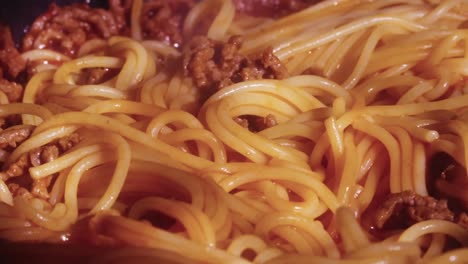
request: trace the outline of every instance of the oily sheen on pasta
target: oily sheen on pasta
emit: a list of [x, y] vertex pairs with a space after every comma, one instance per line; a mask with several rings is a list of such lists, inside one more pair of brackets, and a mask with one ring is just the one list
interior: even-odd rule
[[[318, 2], [286, 15], [268, 17], [239, 13], [234, 0], [196, 0], [181, 26], [184, 43], [174, 47], [163, 41], [146, 38], [140, 20], [145, 9], [145, 1], [133, 0], [130, 7], [128, 32], [106, 38], [92, 38], [81, 45], [75, 53], [62, 53], [52, 48], [24, 50], [20, 55], [32, 69], [20, 102], [11, 102], [4, 91], [0, 92], [0, 116], [4, 119], [16, 116], [20, 118], [10, 129], [30, 129], [27, 137], [10, 151], [2, 150], [3, 176], [21, 159], [31, 163], [20, 176], [0, 178], [0, 238], [11, 242], [80, 243], [121, 249], [95, 258], [96, 263], [162, 263], [331, 263], [465, 263], [468, 259], [468, 225], [461, 225], [467, 209], [453, 209], [451, 201], [465, 201], [468, 178], [468, 2], [461, 0], [432, 1], [414, 0], [339, 0]], [[289, 75], [282, 78], [271, 77], [232, 79], [215, 90], [201, 88], [187, 71], [187, 58], [193, 41], [201, 35], [218, 45], [232, 40], [233, 35], [242, 37], [238, 54], [245, 64], [256, 65], [255, 56], [269, 49], [279, 62], [269, 65], [270, 69], [282, 64]], [[394, 229], [386, 223], [375, 224], [373, 216], [388, 195], [403, 194], [449, 200], [449, 209], [455, 212], [450, 219], [433, 214]], [[441, 152], [461, 174], [453, 183], [448, 168], [443, 173], [445, 180], [430, 178]], [[56, 158], [36, 163], [27, 160], [55, 144], [61, 146]], [[92, 83], [85, 75], [97, 68], [108, 76]], [[35, 193], [27, 188], [45, 183], [45, 193]], [[272, 123], [257, 129], [251, 127], [258, 120]], [[415, 205], [402, 198], [398, 202]]]

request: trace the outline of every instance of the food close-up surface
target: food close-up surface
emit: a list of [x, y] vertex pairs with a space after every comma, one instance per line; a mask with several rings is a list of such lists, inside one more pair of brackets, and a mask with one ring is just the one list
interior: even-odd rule
[[468, 1], [462, 0], [159, 0], [37, 1], [18, 0], [1, 3], [0, 30], [0, 263], [212, 263], [267, 264], [468, 263]]

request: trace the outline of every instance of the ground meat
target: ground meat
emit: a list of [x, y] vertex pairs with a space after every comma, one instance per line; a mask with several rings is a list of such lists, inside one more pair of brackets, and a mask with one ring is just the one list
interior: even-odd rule
[[282, 79], [286, 78], [290, 75], [289, 74], [286, 68], [282, 63], [273, 53], [272, 47], [268, 48], [262, 53], [260, 55], [256, 60], [256, 65], [260, 66], [262, 67], [264, 71], [263, 78], [272, 79]]
[[21, 196], [28, 199], [33, 198], [33, 196], [26, 188], [22, 187], [18, 184], [14, 183], [12, 183], [7, 185], [13, 197]]
[[463, 212], [459, 214], [457, 218], [457, 224], [458, 224], [466, 229], [468, 229], [468, 215], [464, 212]]
[[278, 124], [276, 119], [274, 115], [270, 114], [268, 114], [264, 119], [263, 117], [261, 124], [263, 127], [263, 129], [269, 128], [274, 126]]
[[22, 95], [23, 87], [15, 81], [18, 76], [26, 67], [26, 63], [16, 48], [9, 28], [2, 25], [0, 25], [0, 89], [8, 98], [8, 102], [14, 102], [19, 101]]
[[114, 70], [107, 68], [88, 68], [81, 71], [80, 77], [77, 83], [80, 84], [99, 84], [104, 82], [112, 78], [117, 72]]
[[7, 178], [2, 180], [4, 180], [5, 181], [12, 177], [17, 177], [23, 175], [27, 173], [27, 169], [31, 166], [31, 163], [29, 159], [27, 154], [23, 154], [13, 163], [5, 170], [5, 173]]
[[37, 148], [29, 152], [29, 159], [31, 163], [32, 166], [38, 166], [45, 163], [55, 160], [59, 155], [59, 148], [55, 145], [47, 145], [40, 148]]
[[252, 116], [252, 115], [243, 116], [234, 118], [234, 121], [238, 123], [240, 125], [245, 128], [247, 128], [252, 132], [258, 132], [273, 126], [277, 125], [277, 122], [275, 116], [271, 114], [270, 114], [265, 117]]
[[235, 117], [233, 120], [238, 124], [243, 127], [246, 128], [250, 127], [249, 126], [249, 121], [244, 117]]
[[[181, 47], [183, 40], [182, 31], [184, 22], [187, 15], [190, 10], [195, 4], [196, 0], [148, 0], [143, 3], [141, 19], [140, 23], [143, 36], [143, 39], [153, 39], [163, 41], [166, 43], [175, 47]], [[131, 1], [109, 0], [110, 9], [118, 20], [129, 25], [131, 8]]]
[[194, 38], [190, 45], [190, 49], [184, 58], [184, 69], [186, 70], [186, 74], [190, 76], [197, 87], [211, 89], [215, 87], [219, 89], [231, 83], [230, 78], [237, 72], [244, 57], [238, 53], [238, 51], [241, 45], [241, 37], [231, 37], [227, 44], [218, 43], [203, 36], [199, 36]]
[[43, 163], [47, 163], [52, 161], [56, 159], [59, 155], [59, 150], [58, 146], [52, 145], [47, 145], [49, 146], [45, 146], [41, 153], [40, 158], [41, 162]]
[[390, 194], [377, 211], [375, 215], [375, 225], [379, 228], [389, 229], [404, 228], [421, 221], [432, 219], [438, 219], [450, 221], [455, 221], [455, 214], [448, 208], [446, 200], [438, 200], [429, 196], [421, 196], [411, 191], [405, 191], [398, 193]]
[[80, 138], [79, 134], [74, 133], [70, 135], [59, 139], [58, 139], [56, 143], [62, 153], [69, 150], [70, 149], [74, 146], [81, 141], [81, 136]]
[[180, 47], [183, 43], [182, 28], [186, 17], [189, 11], [194, 5], [195, 0], [154, 0], [150, 1], [146, 1], [143, 7], [143, 13], [141, 22], [144, 39], [154, 39], [161, 40], [176, 47]]
[[[34, 149], [29, 152], [22, 155], [16, 161], [6, 168], [4, 170], [0, 175], [1, 179], [5, 181], [9, 180], [13, 178], [24, 183], [19, 186], [27, 190], [25, 187], [29, 186], [31, 195], [42, 199], [46, 199], [49, 197], [48, 188], [53, 179], [52, 175], [43, 178], [38, 180], [31, 180], [28, 171], [30, 167], [37, 166], [55, 160], [63, 153], [75, 145], [80, 141], [80, 137], [76, 133], [71, 135], [57, 140], [39, 148]], [[12, 188], [16, 188], [14, 184]]]
[[42, 199], [49, 199], [50, 197], [48, 189], [49, 186], [52, 181], [53, 177], [52, 176], [49, 176], [36, 180], [33, 181], [31, 191], [30, 193], [35, 197]]
[[109, 9], [110, 11], [114, 16], [117, 23], [117, 24], [121, 26], [121, 28], [126, 28], [128, 29], [127, 25], [129, 25], [129, 13], [131, 9], [131, 7], [132, 1], [126, 0], [120, 1], [122, 0], [110, 0], [108, 1], [109, 5]]
[[188, 50], [184, 55], [184, 66], [185, 74], [191, 77], [195, 85], [202, 90], [209, 94], [208, 95], [222, 88], [231, 84], [243, 81], [260, 79], [264, 78], [271, 79], [282, 79], [288, 76], [287, 70], [277, 57], [273, 54], [271, 49], [267, 49], [260, 54], [249, 57], [238, 53], [242, 43], [240, 36], [234, 36], [229, 39], [227, 43], [213, 41], [203, 36], [197, 36], [192, 41]]
[[24, 125], [20, 126], [18, 126], [10, 127], [0, 132], [0, 149], [4, 149], [8, 147], [14, 148], [30, 136], [34, 129], [34, 126]]
[[22, 96], [23, 90], [23, 88], [19, 83], [11, 81], [1, 78], [1, 74], [0, 77], [0, 89], [7, 97], [9, 102], [16, 102], [20, 100]]
[[25, 69], [26, 63], [24, 59], [20, 55], [20, 54], [16, 48], [13, 40], [11, 32], [9, 28], [2, 25], [0, 25], [0, 71], [0, 75], [5, 75], [0, 77], [1, 78], [5, 77], [11, 80], [15, 79], [18, 75], [21, 72]]
[[42, 150], [41, 148], [37, 148], [35, 149], [34, 149], [28, 153], [29, 155], [29, 161], [32, 167], [33, 166], [38, 166], [42, 164], [41, 158], [41, 154]]
[[113, 14], [109, 11], [97, 8], [91, 8], [85, 4], [76, 4], [64, 7], [60, 7], [55, 4], [50, 5], [48, 12], [38, 17], [32, 25], [29, 31], [23, 39], [23, 49], [25, 50], [46, 48], [58, 51], [68, 55], [74, 55], [77, 50], [85, 41], [95, 38], [107, 38], [120, 33], [122, 29], [122, 25], [118, 24]]
[[234, 0], [237, 12], [244, 13], [254, 16], [271, 17], [279, 17], [287, 15], [301, 10], [315, 3], [319, 2], [319, 0]]

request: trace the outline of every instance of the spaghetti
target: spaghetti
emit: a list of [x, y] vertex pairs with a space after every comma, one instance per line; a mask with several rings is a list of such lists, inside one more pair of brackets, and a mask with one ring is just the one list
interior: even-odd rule
[[[132, 247], [96, 257], [95, 263], [123, 263], [130, 259], [140, 262], [197, 263], [445, 263], [464, 263], [468, 257], [468, 226], [466, 190], [468, 179], [467, 69], [468, 65], [468, 2], [461, 0], [429, 1], [372, 0], [327, 0], [279, 17], [261, 17], [236, 10], [236, 0], [204, 0], [193, 4], [180, 25], [182, 37], [176, 44], [148, 38], [139, 21], [151, 1], [134, 0], [130, 5], [128, 34], [87, 40], [74, 52], [55, 51], [51, 48], [29, 50], [21, 54], [33, 73], [24, 90], [21, 102], [11, 102], [1, 90], [0, 116], [5, 120], [20, 115], [20, 121], [0, 132], [25, 136], [1, 149], [3, 168], [0, 181], [0, 238], [14, 242], [85, 243], [107, 247]], [[419, 220], [392, 228], [392, 213], [402, 206]], [[192, 72], [186, 70], [202, 52], [212, 52], [202, 64], [206, 71], [194, 67]], [[441, 152], [449, 162], [442, 170], [431, 166], [439, 162]], [[205, 35], [204, 46], [194, 46], [190, 39]], [[380, 204], [384, 208], [378, 224], [372, 222]], [[428, 195], [450, 202], [426, 202]], [[388, 194], [394, 194], [394, 205], [384, 199]], [[242, 36], [241, 45], [230, 37]], [[428, 176], [438, 170], [437, 180]]]

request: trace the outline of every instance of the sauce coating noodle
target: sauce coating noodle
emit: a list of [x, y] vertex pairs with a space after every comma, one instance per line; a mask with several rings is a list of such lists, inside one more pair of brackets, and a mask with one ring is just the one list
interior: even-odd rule
[[[125, 263], [130, 260], [146, 263], [161, 261], [172, 263], [414, 263], [465, 263], [468, 258], [468, 230], [455, 222], [433, 218], [420, 221], [381, 237], [368, 217], [388, 194], [406, 191], [422, 196], [431, 195], [429, 169], [437, 153], [443, 152], [457, 163], [465, 177], [459, 181], [466, 183], [468, 160], [467, 80], [468, 76], [468, 3], [463, 0], [426, 1], [420, 0], [342, 0], [324, 1], [279, 18], [255, 17], [237, 12], [233, 0], [205, 0], [198, 2], [189, 10], [182, 28], [184, 43], [178, 50], [162, 41], [145, 39], [137, 17], [141, 16], [143, 0], [134, 0], [132, 4], [130, 34], [86, 41], [73, 57], [48, 49], [32, 49], [20, 55], [34, 67], [35, 74], [28, 80], [21, 103], [9, 102], [1, 91], [0, 117], [20, 115], [22, 120], [15, 128], [33, 128], [26, 138], [2, 157], [4, 168], [0, 183], [0, 238], [14, 242], [37, 241], [52, 243], [89, 243], [107, 247], [136, 246], [96, 258], [96, 263]], [[218, 90], [201, 90], [183, 67], [190, 49], [190, 39], [200, 34], [218, 43], [227, 43], [232, 36], [240, 35], [243, 39], [238, 51], [250, 65], [257, 65], [262, 59], [247, 60], [269, 49], [289, 73], [282, 79], [238, 79], [229, 75], [229, 83]], [[32, 163], [19, 178], [7, 174], [21, 158]], [[57, 148], [57, 154], [53, 159], [45, 160], [45, 152]], [[38, 187], [46, 185], [39, 194], [25, 190], [31, 185]], [[264, 63], [265, 76], [277, 66]], [[449, 187], [461, 193], [458, 197], [465, 197], [462, 186]], [[252, 122], [264, 122], [252, 131]], [[29, 183], [14, 182], [21, 177]]]

